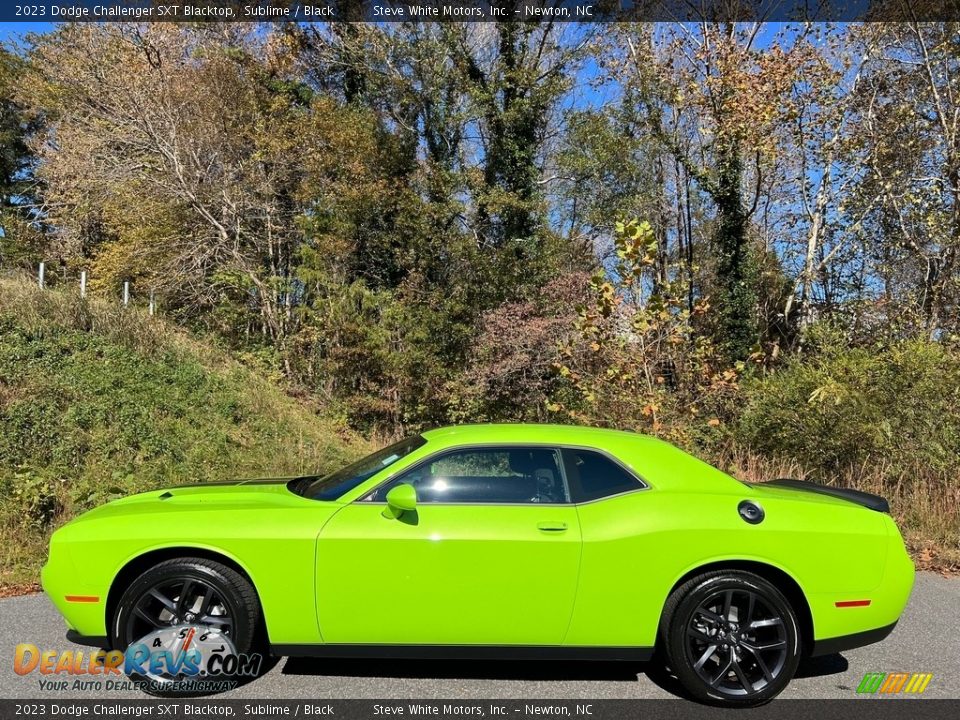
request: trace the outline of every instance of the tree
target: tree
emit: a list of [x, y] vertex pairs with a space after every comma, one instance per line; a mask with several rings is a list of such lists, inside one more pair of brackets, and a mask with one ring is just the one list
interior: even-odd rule
[[[580, 48], [568, 45], [559, 27], [517, 27], [504, 31], [470, 24], [418, 23], [356, 26], [347, 33], [325, 26], [289, 29], [303, 71], [318, 92], [328, 92], [367, 113], [384, 149], [375, 165], [383, 170], [379, 193], [366, 194], [354, 213], [343, 205], [334, 212], [311, 213], [307, 226], [318, 238], [317, 247], [341, 247], [345, 252], [339, 270], [329, 267], [330, 254], [309, 250], [298, 273], [312, 289], [311, 311], [326, 328], [317, 344], [309, 375], [339, 384], [352, 411], [362, 406], [369, 421], [393, 427], [428, 418], [436, 423], [449, 413], [462, 418], [465, 411], [451, 396], [460, 370], [477, 371], [474, 342], [503, 302], [525, 308], [572, 254], [549, 224], [542, 178], [548, 154], [547, 133]], [[340, 305], [337, 298], [352, 297], [353, 303]], [[309, 171], [307, 187], [318, 174]]]
[[662, 156], [660, 149], [642, 127], [638, 127], [628, 106], [603, 109], [575, 110], [566, 117], [566, 131], [554, 162], [556, 167], [554, 196], [558, 212], [564, 218], [564, 226], [559, 229], [579, 257], [592, 263], [598, 252], [602, 258], [611, 247], [617, 217], [657, 217], [667, 196], [658, 172]]
[[584, 52], [587, 36], [553, 23], [508, 23], [489, 25], [462, 23], [420, 23], [358, 26], [349, 35], [323, 27], [292, 31], [298, 34], [307, 72], [322, 86], [334, 85], [347, 97], [346, 75], [362, 76], [365, 91], [360, 101], [380, 118], [384, 128], [396, 136], [405, 158], [402, 179], [428, 198], [438, 234], [447, 235], [454, 226], [469, 236], [478, 250], [477, 261], [498, 279], [485, 284], [487, 295], [476, 298], [482, 310], [506, 299], [517, 299], [547, 280], [556, 259], [566, 253], [552, 228], [544, 192], [548, 134], [561, 99], [570, 88], [572, 76]]
[[789, 94], [804, 53], [798, 40], [785, 34], [762, 49], [758, 47], [762, 24], [706, 23], [680, 24], [659, 29], [643, 26], [627, 26], [613, 38], [615, 57], [607, 63], [614, 73], [626, 75], [625, 83], [648, 132], [674, 157], [683, 176], [675, 179], [677, 188], [692, 182], [711, 202], [715, 211], [712, 221], [711, 246], [713, 259], [712, 302], [716, 310], [714, 337], [732, 360], [742, 360], [755, 350], [760, 340], [757, 253], [752, 245], [751, 221], [757, 211], [777, 152], [775, 128], [790, 114]]
[[795, 123], [787, 129], [788, 137], [794, 141], [795, 155], [800, 158], [796, 183], [801, 200], [799, 226], [805, 228], [801, 266], [792, 291], [788, 295], [783, 311], [784, 317], [791, 320], [795, 301], [799, 303], [800, 313], [798, 324], [801, 336], [815, 317], [813, 291], [818, 275], [827, 268], [831, 260], [843, 246], [844, 238], [839, 239], [827, 253], [823, 251], [827, 238], [835, 231], [842, 231], [848, 239], [857, 225], [839, 216], [838, 200], [857, 177], [855, 161], [850, 152], [850, 140], [853, 127], [851, 117], [864, 67], [873, 49], [869, 41], [856, 47], [848, 33], [841, 39], [830, 36], [816, 56], [809, 55], [810, 62], [803, 70], [804, 91], [798, 97]]
[[958, 292], [957, 256], [960, 251], [960, 43], [957, 23], [883, 24], [874, 28], [877, 51], [866, 66], [858, 97], [857, 129], [867, 171], [851, 201], [862, 211], [871, 238], [870, 251], [879, 262], [877, 271], [885, 287], [893, 315], [909, 333], [910, 318], [917, 318], [913, 325], [933, 339], [945, 332], [956, 332]]
[[537, 298], [505, 303], [483, 315], [478, 332], [473, 341], [465, 371], [447, 386], [451, 419], [481, 421], [522, 420], [547, 421], [552, 415], [548, 403], [564, 381], [555, 370], [562, 361], [562, 348], [575, 346], [578, 340], [576, 329], [577, 309], [589, 300], [589, 277], [586, 273], [577, 272], [558, 277], [543, 287]]
[[647, 431], [684, 443], [689, 442], [688, 430], [704, 422], [703, 431], [718, 424], [711, 411], [722, 405], [725, 392], [736, 387], [736, 373], [727, 367], [708, 337], [696, 332], [695, 322], [710, 311], [707, 303], [699, 300], [691, 313], [686, 307], [686, 288], [677, 267], [667, 266], [667, 281], [658, 280], [658, 255], [663, 251], [649, 222], [617, 223], [615, 239], [616, 263], [611, 274], [597, 273], [592, 280], [590, 297], [579, 313], [576, 330], [563, 347], [556, 369], [564, 383], [554, 394], [551, 410], [581, 422]]
[[238, 306], [249, 302], [262, 334], [279, 342], [290, 330], [294, 289], [290, 274], [298, 240], [296, 195], [302, 172], [299, 161], [300, 139], [310, 137], [310, 97], [271, 68], [268, 50], [250, 31], [230, 28], [181, 29], [163, 26], [65, 26], [39, 39], [31, 54], [34, 69], [21, 94], [52, 123], [34, 145], [41, 162], [39, 173], [49, 187], [49, 214], [70, 253], [93, 260], [97, 282], [110, 285], [129, 277], [168, 294], [173, 305], [194, 319], [229, 296]]
[[43, 240], [40, 234], [39, 219], [36, 212], [37, 190], [32, 173], [34, 159], [28, 146], [28, 137], [36, 130], [35, 123], [25, 116], [23, 108], [16, 98], [17, 79], [26, 71], [25, 61], [0, 44], [0, 265], [9, 266], [27, 262], [33, 265], [41, 255]]

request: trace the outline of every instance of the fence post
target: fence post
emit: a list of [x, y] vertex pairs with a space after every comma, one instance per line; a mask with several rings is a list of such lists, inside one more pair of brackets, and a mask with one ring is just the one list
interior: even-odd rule
[[38, 280], [38, 285], [40, 289], [43, 289], [45, 285], [45, 263], [40, 261], [39, 265]]
[[153, 316], [155, 311], [154, 292], [153, 290], [150, 291], [149, 308], [149, 316]]
[[128, 306], [129, 300], [129, 281], [124, 281], [123, 299], [123, 303], [124, 307]]
[[80, 277], [80, 297], [83, 298], [85, 297], [86, 291], [87, 271], [83, 270]]

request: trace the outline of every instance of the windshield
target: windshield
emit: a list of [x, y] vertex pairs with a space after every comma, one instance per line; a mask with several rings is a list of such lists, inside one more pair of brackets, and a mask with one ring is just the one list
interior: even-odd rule
[[325, 476], [307, 476], [295, 479], [289, 483], [288, 487], [293, 492], [304, 497], [317, 500], [336, 500], [374, 475], [425, 444], [427, 440], [418, 435], [400, 441], [363, 458], [352, 464]]

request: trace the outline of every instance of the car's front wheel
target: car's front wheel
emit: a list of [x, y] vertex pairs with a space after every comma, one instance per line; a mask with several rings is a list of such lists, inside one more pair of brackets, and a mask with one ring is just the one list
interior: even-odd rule
[[[190, 649], [196, 650], [205, 664], [199, 676], [206, 677], [208, 655], [219, 653], [223, 659], [226, 653], [239, 657], [257, 650], [260, 606], [256, 592], [249, 581], [235, 570], [221, 563], [201, 558], [178, 558], [161, 562], [142, 573], [124, 591], [115, 609], [111, 624], [111, 641], [114, 648], [125, 650], [135, 643], [144, 643], [150, 650], [171, 651], [171, 658], [176, 659]], [[165, 686], [176, 687], [169, 679], [184, 680], [181, 676], [175, 678], [152, 672], [135, 674], [154, 681], [149, 689], [165, 695]], [[153, 668], [147, 661], [141, 667]]]
[[800, 659], [800, 638], [796, 615], [787, 598], [770, 582], [752, 573], [737, 571], [714, 571], [692, 578], [671, 594], [664, 611], [665, 634], [664, 647], [671, 668], [684, 688], [695, 698], [705, 702], [733, 706], [756, 705], [770, 700], [782, 691], [793, 677]]

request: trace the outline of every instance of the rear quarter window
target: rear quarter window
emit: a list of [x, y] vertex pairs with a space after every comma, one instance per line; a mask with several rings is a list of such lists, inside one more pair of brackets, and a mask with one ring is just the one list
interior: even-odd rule
[[645, 488], [643, 482], [623, 466], [605, 454], [597, 451], [582, 449], [565, 449], [563, 453], [573, 502], [586, 502]]

